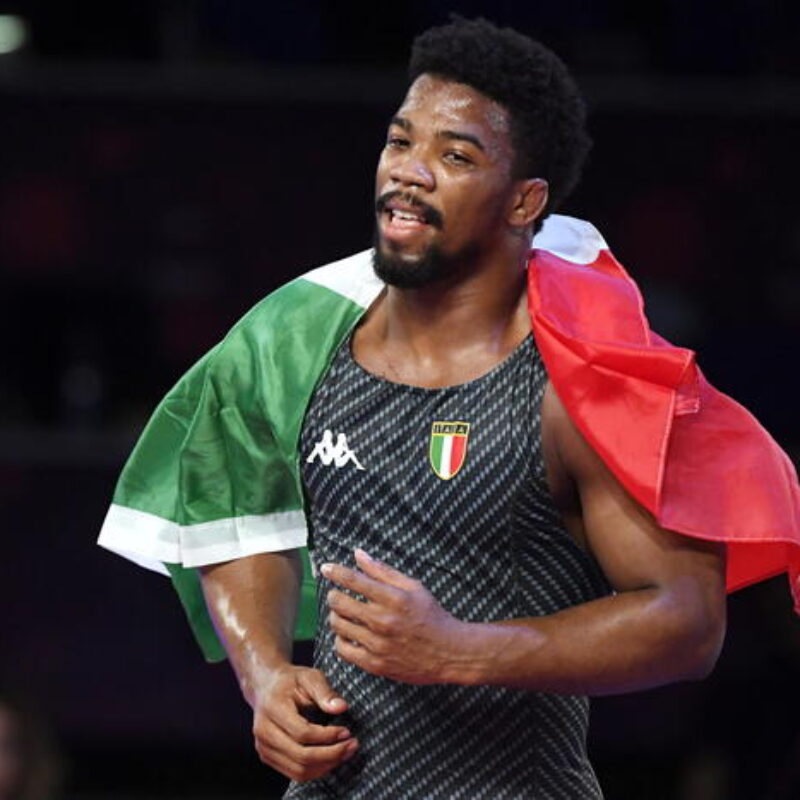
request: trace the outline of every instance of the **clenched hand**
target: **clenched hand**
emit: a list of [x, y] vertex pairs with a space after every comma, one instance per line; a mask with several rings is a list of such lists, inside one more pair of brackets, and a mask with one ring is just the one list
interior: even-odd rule
[[320, 725], [309, 721], [303, 713], [318, 709], [327, 714], [340, 714], [347, 710], [347, 703], [332, 690], [323, 674], [318, 670], [288, 664], [272, 671], [255, 693], [253, 704], [254, 714], [253, 730], [256, 749], [262, 761], [293, 780], [306, 781], [325, 775], [355, 754], [359, 743], [345, 727]]

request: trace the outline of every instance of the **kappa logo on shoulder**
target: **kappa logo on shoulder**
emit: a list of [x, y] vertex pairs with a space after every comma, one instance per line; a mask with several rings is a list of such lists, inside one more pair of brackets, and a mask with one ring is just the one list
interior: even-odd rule
[[324, 466], [328, 466], [332, 464], [337, 468], [343, 467], [350, 463], [354, 464], [357, 470], [365, 470], [358, 460], [355, 454], [350, 448], [344, 433], [338, 434], [334, 445], [333, 433], [326, 428], [320, 441], [316, 443], [310, 455], [306, 458], [307, 463], [313, 463], [317, 457]]

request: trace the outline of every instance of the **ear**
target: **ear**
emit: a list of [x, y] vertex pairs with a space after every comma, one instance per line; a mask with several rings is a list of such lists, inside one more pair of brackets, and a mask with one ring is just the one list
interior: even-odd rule
[[546, 180], [539, 178], [530, 178], [518, 182], [517, 187], [512, 197], [507, 218], [509, 225], [520, 230], [527, 228], [540, 216], [546, 205], [549, 194], [549, 188]]

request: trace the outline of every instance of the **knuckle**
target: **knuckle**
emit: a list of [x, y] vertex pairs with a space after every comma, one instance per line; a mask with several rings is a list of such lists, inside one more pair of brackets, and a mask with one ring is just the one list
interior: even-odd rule
[[396, 631], [397, 621], [393, 615], [385, 615], [378, 618], [374, 621], [373, 627], [376, 632], [381, 635], [391, 635]]
[[259, 759], [261, 762], [270, 766], [274, 766], [273, 765], [272, 759], [268, 750], [262, 747], [258, 744], [256, 744], [255, 749]]
[[391, 608], [395, 612], [399, 614], [405, 613], [409, 605], [407, 592], [395, 592], [387, 602], [387, 606]]
[[301, 745], [308, 745], [313, 742], [313, 738], [310, 731], [306, 729], [301, 729], [303, 730], [298, 731], [294, 738], [297, 743]]
[[372, 652], [378, 656], [385, 656], [389, 651], [389, 644], [383, 639], [377, 639], [373, 644], [371, 648]]
[[380, 671], [380, 667], [383, 663], [383, 659], [372, 655], [365, 655], [362, 660], [361, 665], [367, 672], [375, 673]]
[[284, 774], [292, 780], [299, 782], [303, 782], [303, 781], [308, 779], [304, 777], [304, 771], [300, 767], [294, 766], [290, 766], [281, 770]]

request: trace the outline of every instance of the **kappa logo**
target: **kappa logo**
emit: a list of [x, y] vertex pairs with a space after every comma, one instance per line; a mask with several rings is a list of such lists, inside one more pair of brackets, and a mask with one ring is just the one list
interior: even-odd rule
[[337, 468], [343, 467], [352, 462], [358, 470], [365, 470], [358, 460], [355, 454], [348, 445], [346, 435], [342, 433], [338, 434], [334, 445], [333, 433], [326, 428], [320, 441], [316, 443], [310, 455], [306, 458], [307, 463], [313, 463], [317, 456], [324, 466], [328, 466], [332, 464]]

